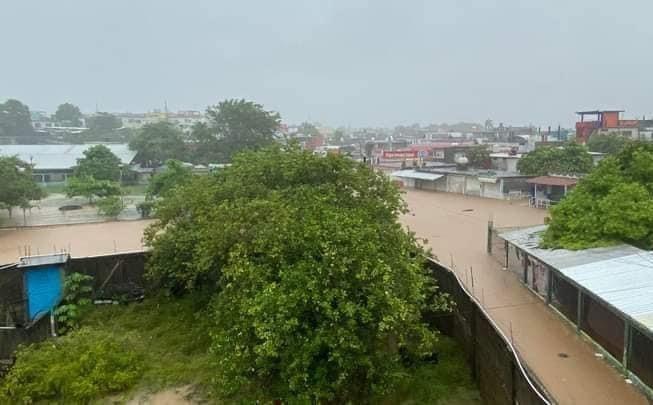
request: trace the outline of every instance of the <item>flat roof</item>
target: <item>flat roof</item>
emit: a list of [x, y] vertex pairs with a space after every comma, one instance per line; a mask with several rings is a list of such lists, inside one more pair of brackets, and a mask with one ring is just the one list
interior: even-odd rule
[[542, 249], [538, 247], [542, 233], [548, 226], [543, 225], [499, 233], [500, 237], [557, 270], [569, 279], [649, 330], [653, 332], [653, 252], [647, 251], [625, 244], [574, 251], [563, 249]]
[[444, 175], [418, 171], [414, 170], [401, 170], [391, 173], [391, 177], [406, 178], [435, 181], [445, 176]]
[[532, 184], [544, 185], [557, 186], [569, 186], [578, 184], [579, 179], [565, 177], [551, 176], [540, 176], [533, 178], [527, 180], [527, 183]]
[[626, 111], [624, 110], [591, 110], [587, 111], [579, 111], [575, 113], [579, 115], [584, 114], [591, 114], [610, 113], [620, 113]]
[[[35, 170], [63, 170], [73, 168], [77, 163], [77, 159], [83, 158], [83, 154], [87, 149], [100, 144], [59, 145], [0, 145], [0, 156], [18, 156], [18, 158], [28, 163], [32, 163]], [[102, 144], [111, 150], [120, 160], [122, 164], [129, 165], [136, 155], [136, 151], [130, 150], [128, 144]]]

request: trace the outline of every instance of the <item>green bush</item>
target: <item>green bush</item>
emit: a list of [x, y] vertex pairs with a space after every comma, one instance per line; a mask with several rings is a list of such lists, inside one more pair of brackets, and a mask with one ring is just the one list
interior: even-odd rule
[[137, 382], [143, 370], [143, 359], [130, 348], [133, 343], [129, 335], [117, 336], [92, 329], [85, 328], [64, 337], [21, 348], [18, 352], [16, 363], [4, 380], [0, 382], [0, 403], [32, 403], [45, 400], [49, 403], [84, 404], [100, 396], [127, 389]]
[[78, 273], [72, 273], [66, 276], [64, 283], [64, 297], [62, 302], [54, 311], [58, 326], [58, 330], [60, 334], [64, 334], [78, 327], [81, 318], [91, 307], [91, 298], [92, 289], [91, 284], [94, 277]]
[[116, 217], [123, 211], [124, 207], [123, 201], [120, 197], [116, 196], [109, 196], [97, 201], [98, 214], [110, 217]]

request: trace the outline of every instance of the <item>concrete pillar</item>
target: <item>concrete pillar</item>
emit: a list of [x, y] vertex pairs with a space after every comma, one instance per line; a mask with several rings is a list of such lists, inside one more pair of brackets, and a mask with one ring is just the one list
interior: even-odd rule
[[630, 358], [631, 346], [632, 342], [631, 331], [631, 325], [629, 321], [625, 319], [624, 325], [625, 323], [624, 338], [624, 348], [622, 360], [622, 363], [625, 369], [628, 369]]

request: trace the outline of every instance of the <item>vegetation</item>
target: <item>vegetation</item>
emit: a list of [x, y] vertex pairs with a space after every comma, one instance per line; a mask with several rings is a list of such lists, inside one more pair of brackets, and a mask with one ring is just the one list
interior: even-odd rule
[[609, 154], [613, 154], [617, 153], [623, 149], [625, 145], [631, 142], [628, 138], [619, 135], [599, 134], [595, 134], [590, 137], [587, 143], [588, 148], [592, 152], [597, 152]]
[[0, 136], [15, 138], [17, 137], [33, 135], [34, 132], [32, 127], [30, 111], [28, 106], [15, 99], [10, 99], [0, 104]]
[[553, 147], [549, 146], [537, 148], [520, 159], [517, 166], [518, 170], [524, 175], [539, 176], [554, 174], [563, 175], [576, 175], [588, 173], [592, 169], [593, 165], [592, 158], [586, 147], [572, 142], [566, 144], [562, 147]]
[[78, 273], [72, 273], [67, 275], [64, 281], [64, 295], [61, 304], [55, 309], [54, 313], [57, 323], [57, 328], [60, 334], [64, 334], [72, 330], [77, 328], [82, 317], [90, 308], [92, 302], [90, 298], [92, 291], [91, 283], [94, 277]]
[[103, 112], [99, 112], [94, 115], [87, 118], [86, 123], [88, 128], [94, 131], [111, 131], [122, 127], [122, 123], [121, 119], [109, 113]]
[[182, 162], [174, 160], [168, 160], [164, 171], [158, 173], [151, 178], [147, 190], [147, 196], [151, 199], [163, 196], [176, 187], [185, 184], [190, 181], [193, 175], [191, 169], [183, 165]]
[[280, 117], [278, 113], [264, 110], [262, 105], [250, 101], [230, 99], [221, 102], [217, 105], [207, 108], [207, 115], [210, 123], [196, 125], [191, 134], [194, 144], [192, 155], [194, 161], [205, 164], [220, 162], [229, 162], [236, 153], [243, 150], [255, 150], [271, 145], [274, 141], [276, 132], [280, 123]]
[[232, 166], [213, 176], [199, 176], [164, 197], [157, 206], [158, 223], [147, 231], [147, 240], [153, 249], [149, 264], [150, 275], [174, 292], [209, 290], [213, 296], [207, 313], [211, 318], [212, 353], [218, 366], [215, 375], [216, 388], [224, 395], [242, 396], [258, 387], [278, 398], [290, 401], [362, 401], [391, 390], [405, 371], [399, 352], [417, 360], [432, 353], [437, 336], [422, 320], [422, 312], [430, 308], [448, 309], [448, 300], [439, 294], [423, 267], [423, 254], [413, 235], [406, 233], [396, 219], [405, 208], [398, 191], [386, 177], [343, 157], [331, 156], [322, 158], [296, 149], [272, 148], [238, 155]]
[[138, 161], [149, 166], [153, 165], [157, 166], [169, 159], [183, 159], [185, 155], [185, 145], [180, 131], [170, 123], [164, 121], [145, 125], [129, 143], [130, 149], [138, 152], [137, 157]]
[[74, 174], [78, 177], [91, 177], [96, 180], [116, 181], [120, 180], [121, 172], [121, 162], [119, 158], [111, 152], [109, 148], [103, 145], [96, 145], [89, 148], [83, 152], [84, 157], [78, 160]]
[[41, 199], [45, 193], [36, 183], [32, 177], [32, 169], [30, 165], [22, 161], [16, 157], [0, 157], [0, 209], [7, 209], [11, 215], [14, 207], [30, 207], [30, 201]]
[[112, 195], [103, 198], [97, 201], [97, 205], [98, 213], [101, 215], [113, 218], [116, 218], [124, 209], [124, 203], [121, 197], [116, 195]]
[[[114, 402], [127, 402], [139, 391], [153, 392], [160, 389], [192, 384], [198, 398], [220, 403], [247, 403], [245, 398], [221, 398], [212, 387], [216, 364], [210, 351], [211, 337], [207, 332], [212, 326], [206, 308], [209, 297], [205, 293], [181, 298], [160, 296], [147, 299], [141, 303], [101, 306], [86, 314], [81, 323], [81, 330], [54, 340], [57, 351], [53, 349], [53, 341], [30, 347], [30, 356], [19, 354], [18, 368], [29, 371], [13, 371], [0, 386], [0, 403], [26, 403], [28, 398], [35, 402], [40, 398], [48, 402], [70, 403], [91, 401], [110, 393]], [[374, 397], [369, 401], [375, 403], [479, 403], [478, 392], [474, 386], [462, 352], [449, 338], [440, 336], [434, 347], [439, 359], [437, 364], [424, 363], [406, 367], [407, 373], [400, 378], [396, 390], [383, 397]], [[85, 385], [90, 376], [76, 376], [77, 362], [86, 355], [95, 355], [100, 347], [90, 345], [86, 337], [82, 339], [79, 335], [93, 337], [99, 345], [106, 341], [119, 343], [120, 358], [127, 352], [132, 362], [118, 366], [114, 361], [109, 373], [95, 372], [93, 386], [107, 386], [118, 373], [125, 375], [131, 369], [137, 369], [140, 375], [123, 387], [74, 400], [69, 397], [75, 380]], [[52, 382], [61, 368], [66, 370], [51, 387], [60, 387], [56, 392], [53, 388], [50, 395], [43, 395], [42, 382]], [[269, 392], [260, 389], [248, 393], [247, 398], [256, 396], [264, 403], [275, 399]], [[70, 346], [61, 344], [62, 340], [74, 339], [75, 344], [82, 341], [83, 346], [72, 352]], [[110, 353], [103, 353], [97, 360], [101, 362]], [[70, 355], [63, 361], [52, 361]], [[57, 393], [66, 391], [65, 397]]]
[[467, 149], [465, 153], [466, 157], [467, 157], [469, 166], [476, 168], [487, 169], [491, 168], [490, 152], [486, 145], [479, 145]]
[[132, 348], [140, 342], [133, 336], [122, 334], [108, 334], [90, 328], [86, 328], [63, 337], [22, 348], [17, 353], [16, 363], [8, 374], [0, 383], [0, 403], [36, 403], [43, 401], [65, 404], [83, 404], [99, 396], [128, 389], [138, 381], [144, 367], [142, 357]]
[[653, 248], [653, 144], [635, 142], [627, 144], [618, 154], [605, 159], [587, 176], [583, 178], [575, 189], [558, 205], [552, 209], [550, 224], [543, 238], [543, 245], [547, 247], [579, 249], [621, 242], [629, 243], [648, 249]]
[[58, 106], [53, 118], [58, 122], [66, 126], [81, 127], [83, 115], [78, 107], [70, 103], [65, 103]]
[[121, 194], [121, 190], [118, 183], [106, 180], [97, 180], [93, 177], [87, 176], [85, 177], [73, 177], [69, 178], [65, 190], [68, 197], [81, 196], [86, 197], [91, 205], [95, 198], [104, 198]]

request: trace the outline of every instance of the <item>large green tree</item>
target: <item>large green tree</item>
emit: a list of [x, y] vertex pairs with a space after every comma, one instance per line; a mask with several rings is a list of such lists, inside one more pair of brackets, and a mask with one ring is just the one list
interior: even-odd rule
[[634, 142], [628, 144], [618, 153], [605, 159], [587, 176], [582, 179], [577, 187], [558, 205], [552, 209], [549, 226], [543, 238], [544, 246], [574, 249], [578, 249], [622, 242], [629, 243], [649, 249], [653, 248], [653, 144]]
[[622, 150], [625, 145], [631, 140], [623, 136], [618, 135], [600, 134], [595, 134], [590, 137], [587, 143], [589, 150], [593, 152], [597, 152], [609, 154], [614, 154]]
[[84, 157], [78, 160], [77, 165], [74, 172], [76, 177], [91, 177], [96, 180], [119, 181], [121, 174], [121, 161], [109, 148], [103, 145], [95, 145], [84, 151]]
[[518, 162], [517, 168], [523, 175], [539, 176], [555, 174], [562, 175], [576, 175], [588, 173], [592, 169], [593, 165], [592, 158], [586, 147], [572, 142], [560, 147], [548, 146], [538, 148], [521, 158]]
[[490, 150], [484, 145], [479, 145], [466, 149], [465, 155], [468, 159], [469, 166], [476, 168], [489, 169], [491, 166]]
[[31, 135], [33, 134], [33, 129], [31, 123], [31, 116], [28, 106], [15, 99], [10, 99], [5, 102], [0, 104], [0, 136], [11, 137], [17, 137]]
[[280, 117], [278, 113], [265, 110], [262, 105], [250, 101], [231, 99], [221, 102], [217, 105], [207, 108], [207, 115], [209, 119], [208, 124], [195, 126], [194, 130], [191, 135], [195, 143], [193, 150], [197, 153], [194, 160], [202, 163], [229, 162], [234, 154], [243, 150], [256, 150], [269, 145], [273, 143], [280, 123]]
[[82, 120], [83, 116], [80, 110], [77, 106], [70, 103], [64, 103], [59, 105], [54, 115], [54, 119], [58, 122], [68, 126], [80, 127], [82, 124]]
[[274, 148], [237, 155], [231, 167], [210, 176], [198, 176], [163, 198], [157, 207], [158, 223], [148, 230], [146, 238], [153, 251], [147, 266], [152, 277], [175, 291], [212, 290], [213, 298], [209, 310], [214, 326], [210, 331], [217, 365], [216, 384], [225, 394], [263, 389], [270, 397], [292, 402], [360, 402], [390, 388], [404, 370], [400, 353], [417, 358], [430, 354], [436, 334], [424, 324], [421, 313], [431, 307], [446, 308], [446, 300], [438, 294], [423, 266], [423, 252], [413, 236], [398, 223], [398, 213], [406, 211], [398, 190], [385, 176], [346, 158], [337, 156], [319, 157], [292, 147], [288, 149]]
[[129, 143], [130, 148], [138, 152], [137, 158], [140, 163], [153, 164], [157, 166], [169, 159], [175, 159], [179, 160], [185, 158], [185, 146], [181, 132], [169, 122], [164, 121], [145, 125]]
[[0, 157], [0, 208], [8, 210], [10, 215], [15, 207], [28, 208], [30, 201], [41, 199], [44, 194], [33, 179], [31, 166], [16, 157]]
[[157, 198], [165, 195], [174, 189], [187, 183], [191, 180], [193, 175], [191, 169], [184, 166], [182, 162], [175, 160], [167, 160], [165, 169], [153, 176], [148, 185], [147, 193], [147, 197], [151, 199]]
[[122, 127], [122, 123], [121, 119], [112, 114], [105, 112], [100, 112], [88, 117], [86, 120], [87, 127], [93, 131], [102, 132], [108, 132]]

